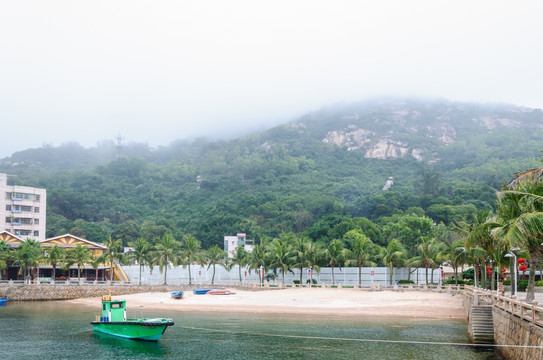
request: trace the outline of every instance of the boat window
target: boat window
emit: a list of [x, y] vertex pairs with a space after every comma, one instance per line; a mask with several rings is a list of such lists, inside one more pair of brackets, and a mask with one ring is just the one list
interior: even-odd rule
[[122, 307], [122, 303], [118, 302], [120, 303], [111, 303], [111, 307], [112, 309], [116, 308], [120, 308]]
[[103, 310], [106, 310], [106, 304], [103, 304]]

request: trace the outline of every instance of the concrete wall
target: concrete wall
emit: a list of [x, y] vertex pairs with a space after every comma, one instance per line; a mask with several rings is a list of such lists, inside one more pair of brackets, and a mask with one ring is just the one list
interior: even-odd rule
[[542, 328], [511, 314], [495, 307], [493, 309], [494, 333], [495, 345], [509, 345], [505, 347], [497, 347], [496, 351], [505, 359], [539, 360], [543, 359], [543, 348], [518, 348], [510, 346], [512, 345], [543, 346], [543, 330]]
[[[391, 286], [389, 278], [390, 274], [389, 269], [384, 267], [374, 267], [374, 277], [371, 276], [372, 267], [363, 267], [362, 272], [362, 286], [369, 287], [373, 284], [385, 286]], [[340, 269], [336, 267], [334, 271], [335, 284], [350, 286], [358, 284], [358, 267], [344, 267]], [[167, 268], [166, 279], [168, 284], [189, 284], [188, 267], [179, 266]], [[214, 282], [229, 284], [239, 283], [239, 275], [238, 266], [234, 266], [232, 270], [228, 271], [221, 266], [217, 264]], [[213, 275], [213, 269], [196, 265], [191, 265], [191, 278], [193, 284], [207, 284], [211, 282]], [[142, 284], [162, 284], [164, 280], [164, 275], [156, 265], [151, 271], [146, 265], [142, 270], [141, 280]], [[332, 285], [332, 269], [328, 267], [322, 267], [319, 272], [313, 270], [313, 278], [320, 284]], [[410, 279], [417, 284], [426, 284], [425, 268], [411, 268]], [[241, 268], [242, 283], [258, 283], [258, 273]], [[139, 283], [139, 266], [122, 266], [132, 283]], [[408, 268], [394, 269], [392, 286], [402, 279], [408, 279]], [[285, 284], [293, 284], [293, 280], [300, 280], [300, 269], [293, 269], [285, 274]], [[308, 268], [303, 268], [303, 282], [306, 283], [310, 276]], [[438, 269], [434, 271], [433, 283], [438, 284], [440, 273]], [[276, 280], [269, 282], [276, 285], [282, 282], [282, 275], [278, 271]], [[428, 278], [431, 283], [431, 270], [428, 268]]]

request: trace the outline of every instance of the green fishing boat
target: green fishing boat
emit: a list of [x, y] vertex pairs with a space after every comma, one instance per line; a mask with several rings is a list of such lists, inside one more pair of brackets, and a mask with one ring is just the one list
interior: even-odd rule
[[127, 319], [126, 312], [126, 302], [122, 301], [112, 300], [110, 295], [104, 295], [102, 298], [102, 315], [96, 317], [96, 321], [91, 322], [95, 333], [101, 333], [124, 338], [142, 340], [159, 341], [168, 326], [173, 326], [174, 322], [170, 319], [160, 318], [147, 318]]

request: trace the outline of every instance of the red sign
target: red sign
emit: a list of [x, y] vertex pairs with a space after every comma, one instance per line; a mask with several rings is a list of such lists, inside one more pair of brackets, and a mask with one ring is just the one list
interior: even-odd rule
[[371, 276], [374, 276], [374, 270], [371, 270]]
[[247, 271], [244, 272], [245, 278], [247, 275]]

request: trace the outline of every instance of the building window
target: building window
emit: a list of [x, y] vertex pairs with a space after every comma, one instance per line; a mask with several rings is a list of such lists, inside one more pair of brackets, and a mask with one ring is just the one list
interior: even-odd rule
[[6, 210], [9, 211], [11, 210], [11, 205], [6, 205]]
[[11, 217], [6, 217], [5, 220], [6, 223], [11, 223]]
[[28, 225], [32, 224], [32, 219], [30, 218], [20, 218], [20, 223], [23, 224]]
[[35, 213], [39, 213], [39, 207], [34, 207], [34, 211]]
[[34, 230], [34, 236], [38, 237], [39, 235], [39, 231], [38, 230]]
[[35, 200], [39, 201], [40, 199], [40, 195], [38, 194], [35, 195]]
[[39, 219], [34, 218], [36, 219], [34, 219], [34, 224], [39, 225]]
[[26, 206], [22, 205], [21, 208], [22, 211], [26, 211], [31, 212], [32, 210], [32, 206]]
[[10, 192], [6, 192], [6, 199], [11, 199], [12, 197], [12, 193]]

